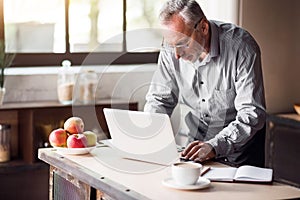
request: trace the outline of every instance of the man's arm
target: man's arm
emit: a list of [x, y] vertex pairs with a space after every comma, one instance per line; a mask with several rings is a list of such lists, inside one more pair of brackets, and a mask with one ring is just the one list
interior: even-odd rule
[[199, 141], [189, 144], [189, 145], [182, 155], [193, 160], [203, 161], [215, 157], [224, 157], [241, 149], [254, 135], [254, 134], [264, 126], [266, 117], [265, 108], [265, 100], [261, 64], [260, 51], [258, 45], [247, 47], [242, 52], [239, 58], [237, 68], [236, 79], [234, 83], [236, 94], [234, 102], [235, 109], [237, 110], [237, 114], [235, 120], [230, 123], [213, 138], [205, 142]]
[[232, 153], [241, 148], [253, 137], [255, 133], [263, 127], [265, 123], [266, 114], [265, 109], [265, 102], [263, 80], [261, 65], [261, 60], [259, 47], [256, 44], [251, 46], [247, 46], [242, 52], [238, 60], [236, 80], [235, 81], [236, 97], [234, 103], [237, 113], [235, 120], [233, 121], [213, 138], [206, 142], [209, 144], [216, 150], [216, 157], [221, 157]]
[[177, 85], [174, 74], [174, 65], [173, 60], [170, 53], [162, 51], [160, 54], [158, 62], [158, 67], [153, 76], [148, 92], [146, 96], [146, 103], [143, 111], [150, 112], [165, 113], [171, 116], [174, 109], [178, 102], [178, 98], [179, 90]]

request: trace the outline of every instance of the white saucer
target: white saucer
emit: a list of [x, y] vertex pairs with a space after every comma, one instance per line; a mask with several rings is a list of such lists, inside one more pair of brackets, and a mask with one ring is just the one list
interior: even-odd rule
[[206, 188], [210, 186], [210, 180], [206, 178], [200, 176], [196, 184], [192, 185], [179, 185], [171, 178], [167, 178], [162, 181], [162, 184], [167, 187], [175, 189], [186, 190], [195, 190], [202, 189]]

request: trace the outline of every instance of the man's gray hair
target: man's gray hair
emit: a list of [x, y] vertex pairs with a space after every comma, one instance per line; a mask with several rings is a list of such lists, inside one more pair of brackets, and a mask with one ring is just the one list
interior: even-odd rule
[[205, 16], [199, 4], [194, 0], [170, 0], [165, 3], [160, 12], [159, 18], [162, 23], [163, 24], [167, 24], [173, 15], [177, 15], [178, 14], [182, 17], [186, 24], [193, 26], [203, 17], [205, 17]]

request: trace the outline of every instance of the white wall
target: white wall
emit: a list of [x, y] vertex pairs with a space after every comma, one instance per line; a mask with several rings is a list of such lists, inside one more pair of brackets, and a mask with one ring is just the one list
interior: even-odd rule
[[267, 105], [267, 109], [269, 113], [293, 112], [293, 102], [300, 102], [300, 83], [299, 79], [300, 69], [300, 36], [300, 11], [299, 13], [300, 4], [300, 0], [241, 0], [241, 25], [249, 31], [256, 39], [261, 47], [264, 78]]
[[209, 0], [211, 1], [205, 0], [197, 0], [197, 1], [201, 7], [206, 16], [209, 20], [211, 19], [216, 20], [233, 23], [237, 24], [239, 20], [239, 9], [238, 11], [239, 0]]

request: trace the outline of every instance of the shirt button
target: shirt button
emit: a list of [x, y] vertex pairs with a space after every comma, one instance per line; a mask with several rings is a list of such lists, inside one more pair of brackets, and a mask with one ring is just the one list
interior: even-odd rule
[[205, 99], [202, 99], [202, 102], [205, 102]]
[[200, 81], [200, 84], [204, 84], [204, 82], [202, 81]]

